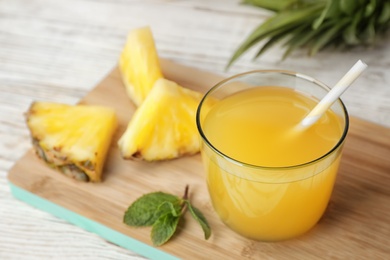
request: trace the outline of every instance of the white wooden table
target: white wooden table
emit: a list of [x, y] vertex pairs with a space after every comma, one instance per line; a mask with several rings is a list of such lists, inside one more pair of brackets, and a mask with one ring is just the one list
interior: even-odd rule
[[116, 64], [128, 31], [133, 28], [148, 25], [152, 28], [160, 56], [180, 63], [216, 73], [229, 75], [247, 70], [272, 68], [294, 70], [310, 75], [331, 86], [359, 59], [364, 60], [370, 67], [343, 97], [350, 114], [390, 128], [390, 58], [389, 37], [372, 49], [355, 49], [345, 52], [329, 50], [311, 58], [302, 50], [283, 62], [279, 61], [282, 51], [274, 49], [259, 60], [252, 62], [253, 51], [244, 56], [226, 73], [224, 68], [231, 54], [238, 45], [269, 13], [252, 7], [240, 5], [238, 0], [180, 0], [176, 1], [158, 0], [71, 0], [64, 1], [33, 0], [0, 0], [0, 234], [0, 259], [140, 259], [136, 254], [111, 244], [96, 236], [15, 199], [11, 195], [6, 177], [9, 169], [31, 146], [23, 115], [33, 100], [45, 100], [74, 104], [98, 83]]

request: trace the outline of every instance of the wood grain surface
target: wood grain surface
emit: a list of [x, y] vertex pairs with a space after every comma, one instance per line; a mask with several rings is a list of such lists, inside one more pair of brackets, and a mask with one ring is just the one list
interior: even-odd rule
[[[388, 221], [390, 217], [390, 194], [388, 186], [390, 179], [390, 133], [388, 128], [353, 118], [344, 151], [344, 155], [332, 198], [326, 213], [317, 226], [303, 236], [287, 241], [276, 243], [268, 243], [252, 241], [239, 236], [224, 226], [212, 209], [206, 187], [203, 170], [199, 155], [161, 162], [126, 161], [121, 158], [116, 143], [126, 126], [135, 108], [126, 95], [118, 70], [115, 69], [93, 90], [83, 99], [81, 103], [105, 105], [115, 108], [119, 119], [119, 126], [110, 150], [103, 177], [103, 182], [98, 184], [77, 182], [62, 175], [47, 167], [30, 151], [10, 170], [9, 181], [18, 186], [77, 213], [150, 245], [149, 229], [130, 228], [122, 223], [123, 215], [128, 206], [138, 197], [146, 193], [160, 190], [181, 195], [186, 184], [190, 185], [191, 198], [196, 206], [202, 209], [212, 228], [213, 234], [209, 241], [204, 241], [200, 227], [188, 216], [179, 227], [179, 231], [172, 241], [161, 247], [162, 250], [184, 259], [219, 259], [223, 258], [240, 259], [289, 258], [309, 259], [319, 255], [331, 258], [351, 258], [355, 256], [379, 259], [383, 259], [390, 254], [388, 239], [390, 235], [390, 227]], [[182, 66], [163, 59], [163, 70], [166, 77], [191, 88], [203, 92], [219, 80], [219, 76]]]

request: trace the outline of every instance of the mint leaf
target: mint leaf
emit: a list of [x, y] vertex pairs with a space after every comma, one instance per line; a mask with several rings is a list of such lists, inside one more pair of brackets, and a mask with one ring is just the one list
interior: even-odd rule
[[156, 219], [157, 219], [164, 215], [169, 214], [174, 215], [172, 216], [177, 217], [180, 215], [181, 207], [180, 200], [178, 199], [177, 201], [173, 203], [169, 201], [166, 201], [159, 205], [155, 213], [155, 215]]
[[189, 210], [192, 216], [200, 225], [201, 226], [205, 236], [206, 241], [210, 236], [211, 234], [211, 229], [206, 219], [199, 209], [191, 205], [192, 204], [188, 201], [186, 201]]
[[180, 216], [174, 216], [171, 214], [166, 214], [157, 219], [157, 221], [153, 224], [151, 234], [151, 239], [153, 243], [154, 246], [159, 246], [167, 242], [172, 236], [175, 232], [180, 218]]
[[125, 224], [132, 226], [150, 226], [154, 224], [161, 214], [156, 214], [156, 212], [163, 203], [168, 202], [172, 203], [172, 206], [180, 203], [180, 199], [176, 196], [169, 194], [161, 192], [155, 192], [144, 195], [131, 204], [125, 213], [123, 220]]
[[211, 229], [206, 219], [199, 209], [196, 208], [191, 205], [188, 195], [189, 187], [188, 184], [185, 188], [184, 196], [181, 198], [167, 193], [159, 192], [150, 193], [142, 196], [130, 205], [124, 215], [123, 222], [128, 225], [140, 227], [143, 226], [152, 226], [151, 237], [154, 246], [159, 246], [167, 242], [172, 237], [176, 230], [181, 217], [183, 216], [188, 208], [194, 218], [201, 226], [205, 236], [205, 240], [209, 238], [211, 234]]

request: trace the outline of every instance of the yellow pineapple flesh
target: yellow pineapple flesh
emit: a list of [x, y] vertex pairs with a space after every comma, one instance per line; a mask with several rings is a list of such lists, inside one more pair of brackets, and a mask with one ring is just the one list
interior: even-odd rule
[[163, 77], [160, 67], [159, 60], [152, 33], [150, 27], [143, 27], [132, 30], [129, 34], [125, 45], [119, 60], [119, 68], [127, 93], [133, 102], [138, 106], [143, 102], [156, 80]]
[[30, 107], [26, 114], [26, 121], [31, 134], [33, 144], [36, 154], [50, 166], [60, 171], [68, 176], [81, 181], [100, 182], [103, 168], [107, 153], [110, 146], [111, 140], [117, 126], [117, 118], [114, 110], [110, 108], [99, 106], [75, 105], [74, 106], [49, 102], [34, 102]]
[[148, 161], [171, 159], [185, 155], [198, 153], [200, 149], [200, 142], [195, 119], [196, 115], [196, 111], [202, 97], [202, 94], [192, 90], [184, 88], [172, 81], [165, 79], [158, 79], [142, 104], [135, 112], [128, 125], [126, 130], [119, 140], [118, 144], [123, 157], [126, 159], [137, 158], [141, 158]]

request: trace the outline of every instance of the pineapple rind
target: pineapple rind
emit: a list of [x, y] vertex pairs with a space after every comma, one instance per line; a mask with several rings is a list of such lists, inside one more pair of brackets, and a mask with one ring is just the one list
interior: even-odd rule
[[144, 101], [134, 114], [128, 125], [127, 129], [118, 142], [123, 158], [127, 159], [134, 158], [141, 158], [148, 161], [163, 160], [176, 158], [188, 154], [194, 154], [200, 151], [200, 143], [195, 120], [196, 110], [203, 94], [182, 87], [172, 81], [164, 79], [158, 79]]
[[113, 109], [99, 106], [76, 105], [76, 106], [47, 102], [34, 102], [27, 113], [27, 124], [30, 130], [36, 152], [49, 166], [59, 169], [67, 170], [71, 169], [78, 170], [85, 173], [90, 181], [97, 182], [101, 180], [101, 175], [106, 156], [111, 142], [111, 139], [117, 126], [117, 122], [116, 115]]
[[128, 35], [127, 40], [119, 60], [119, 67], [122, 77], [122, 79], [125, 85], [127, 93], [134, 103], [138, 106], [143, 102], [156, 80], [163, 77], [160, 67], [159, 60], [152, 33], [150, 27], [142, 27], [131, 31]]

